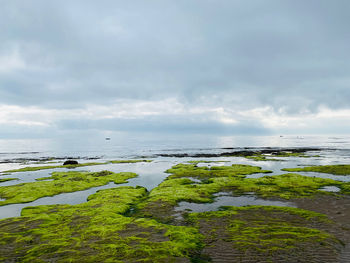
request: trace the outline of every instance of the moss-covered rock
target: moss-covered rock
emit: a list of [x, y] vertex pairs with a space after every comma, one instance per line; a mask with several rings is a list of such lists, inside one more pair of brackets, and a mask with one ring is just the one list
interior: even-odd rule
[[153, 161], [152, 160], [148, 160], [145, 159], [141, 160], [113, 160], [108, 163], [116, 164], [129, 163], [139, 163], [144, 162], [148, 163]]
[[[127, 182], [127, 179], [133, 178], [137, 176], [137, 174], [124, 172], [120, 173], [115, 173], [107, 171], [95, 172], [79, 172], [72, 171], [68, 172], [53, 172], [51, 177], [41, 178], [38, 182], [25, 183], [9, 186], [0, 187], [0, 198], [6, 200], [0, 201], [0, 206], [8, 204], [30, 202], [38, 199], [42, 197], [51, 196], [63, 193], [73, 192], [104, 185], [110, 182], [113, 182], [118, 184]], [[51, 181], [44, 181], [47, 179], [54, 179]]]
[[287, 168], [281, 169], [285, 171], [296, 172], [312, 172], [325, 173], [337, 175], [350, 175], [350, 165], [344, 164], [340, 164], [342, 165], [330, 165], [312, 166], [296, 168]]
[[191, 177], [205, 179], [216, 177], [226, 177], [235, 176], [244, 177], [247, 175], [257, 173], [272, 173], [268, 170], [262, 170], [261, 167], [248, 165], [238, 164], [234, 164], [231, 166], [219, 166], [205, 167], [207, 166], [198, 167], [196, 163], [190, 164], [178, 164], [167, 170], [166, 172], [171, 174], [168, 178]]
[[87, 163], [76, 164], [62, 165], [54, 165], [38, 166], [22, 167], [24, 168], [15, 169], [4, 171], [4, 173], [26, 172], [43, 170], [61, 168], [75, 168], [89, 166], [102, 165], [107, 163], [104, 162], [91, 162]]
[[[248, 193], [254, 193], [258, 196], [265, 199], [274, 198], [286, 199], [287, 200], [295, 198], [310, 198], [319, 194], [335, 195], [350, 194], [350, 183], [341, 182], [330, 179], [303, 176], [298, 174], [286, 174], [274, 176], [266, 176], [258, 178], [245, 178], [245, 174], [256, 172], [269, 172], [263, 170], [259, 167], [246, 165], [241, 165], [210, 167], [198, 167], [193, 164], [179, 164], [166, 171], [171, 174], [168, 178], [150, 192], [149, 197], [139, 205], [138, 210], [139, 216], [150, 217], [168, 223], [173, 221], [175, 213], [174, 208], [179, 202], [184, 201], [199, 203], [213, 202], [214, 198], [214, 194], [223, 191], [230, 192], [234, 195], [242, 195]], [[321, 189], [325, 186], [336, 186], [340, 188], [340, 193], [330, 193]], [[190, 179], [193, 178], [200, 178], [200, 184]]]
[[258, 195], [266, 198], [269, 197], [278, 197], [286, 199], [308, 197], [318, 194], [337, 194], [321, 190], [322, 187], [327, 186], [338, 186], [341, 190], [339, 194], [350, 194], [349, 188], [350, 184], [330, 179], [304, 176], [297, 174], [290, 174], [286, 174], [275, 176], [266, 176], [258, 178], [248, 178], [240, 179], [232, 177], [225, 177], [212, 179], [213, 184], [220, 185], [223, 189], [232, 190], [237, 194], [243, 194], [249, 192], [254, 192]]
[[[226, 258], [244, 259], [245, 262], [335, 262], [342, 246], [341, 241], [330, 233], [337, 227], [323, 215], [313, 212], [295, 208], [277, 207], [251, 206], [249, 207], [227, 207], [225, 211], [198, 213], [194, 213], [188, 214], [188, 221], [195, 225], [205, 237], [205, 242], [206, 246], [202, 253], [208, 256], [215, 262], [224, 262]], [[320, 254], [325, 257], [320, 259]]]
[[73, 164], [52, 165], [40, 166], [32, 166], [9, 170], [2, 172], [5, 173], [26, 172], [44, 170], [50, 169], [65, 168], [72, 169], [81, 167], [92, 166], [101, 165], [112, 164], [131, 163], [148, 162], [152, 162], [152, 160], [111, 160], [113, 161], [101, 162], [93, 162]]
[[201, 237], [196, 229], [192, 227], [186, 227], [165, 225], [149, 219], [129, 217], [123, 216], [136, 202], [145, 197], [147, 190], [141, 187], [122, 187], [100, 191], [90, 196], [87, 203], [76, 205], [56, 205], [32, 207], [23, 209], [21, 218], [0, 220], [0, 253], [5, 261], [36, 262], [50, 262], [54, 260], [58, 262], [188, 262], [192, 253], [201, 247]]

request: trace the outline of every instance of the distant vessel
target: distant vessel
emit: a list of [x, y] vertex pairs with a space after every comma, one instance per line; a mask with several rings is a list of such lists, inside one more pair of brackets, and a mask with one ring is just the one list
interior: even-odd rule
[[107, 137], [106, 136], [105, 140], [111, 140], [111, 138]]

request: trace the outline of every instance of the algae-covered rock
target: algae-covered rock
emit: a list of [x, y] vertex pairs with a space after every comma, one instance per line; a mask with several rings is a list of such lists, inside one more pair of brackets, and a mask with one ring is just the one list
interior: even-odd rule
[[188, 214], [188, 221], [198, 228], [201, 234], [205, 236], [204, 241], [206, 246], [201, 253], [211, 258], [213, 262], [244, 262], [240, 260], [234, 261], [228, 261], [228, 259], [244, 259], [245, 262], [317, 262], [322, 263], [337, 262], [337, 258], [342, 246], [342, 241], [332, 234], [335, 231], [341, 231], [340, 227], [334, 224], [324, 215], [309, 211], [295, 208], [262, 206], [253, 206], [249, 207], [226, 207], [226, 211], [210, 212]]
[[207, 166], [198, 167], [196, 162], [189, 164], [179, 164], [174, 166], [166, 171], [166, 172], [171, 174], [170, 178], [188, 177], [203, 178], [226, 177], [231, 176], [235, 176], [244, 177], [247, 175], [257, 173], [272, 173], [268, 170], [262, 170], [261, 167], [248, 165], [238, 164], [234, 164], [230, 166], [219, 166], [205, 167]]
[[312, 166], [297, 168], [287, 168], [281, 169], [285, 171], [296, 172], [312, 172], [325, 173], [337, 175], [350, 175], [350, 165], [346, 164], [340, 164], [338, 165], [328, 165]]
[[149, 219], [129, 217], [123, 216], [130, 208], [147, 194], [147, 190], [142, 187], [120, 187], [115, 189], [102, 190], [90, 196], [87, 203], [76, 205], [58, 205], [42, 206], [25, 208], [22, 213], [22, 217], [0, 220], [0, 253], [5, 261], [12, 262], [18, 261], [23, 262], [51, 262], [55, 260], [59, 262], [190, 262], [189, 258], [193, 252], [199, 249], [201, 237], [196, 229], [192, 227], [173, 226], [165, 225]]
[[[107, 171], [93, 172], [79, 172], [72, 171], [68, 172], [53, 172], [51, 177], [40, 178], [37, 182], [23, 183], [15, 185], [0, 187], [0, 198], [4, 199], [6, 200], [0, 201], [0, 206], [3, 205], [17, 203], [22, 203], [31, 202], [42, 197], [51, 196], [59, 194], [84, 190], [93, 187], [101, 186], [111, 182], [118, 184], [127, 182], [128, 179], [136, 177], [138, 174], [125, 172], [115, 173]], [[45, 181], [45, 179], [54, 179], [51, 181]]]

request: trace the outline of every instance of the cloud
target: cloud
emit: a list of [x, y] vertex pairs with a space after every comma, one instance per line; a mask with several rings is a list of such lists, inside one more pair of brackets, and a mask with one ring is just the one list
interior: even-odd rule
[[167, 134], [191, 134], [214, 135], [237, 135], [241, 134], [250, 135], [291, 134], [325, 134], [330, 133], [345, 134], [350, 132], [350, 125], [348, 121], [350, 114], [350, 109], [336, 110], [323, 106], [318, 109], [317, 114], [307, 110], [302, 114], [291, 114], [282, 110], [277, 111], [271, 106], [253, 108], [247, 110], [233, 111], [220, 107], [202, 107], [194, 106], [190, 107], [176, 100], [145, 101], [141, 100], [120, 100], [111, 106], [91, 105], [77, 109], [56, 109], [36, 107], [5, 105], [0, 105], [0, 135], [5, 136], [12, 132], [13, 136], [22, 132], [32, 136], [56, 136], [63, 133], [71, 132], [103, 134], [113, 132], [138, 133]]
[[[347, 12], [350, 6], [349, 1], [312, 0], [305, 2], [269, 0], [265, 1], [194, 0], [166, 1], [156, 0], [146, 1], [73, 1], [62, 3], [54, 1], [1, 1], [0, 25], [3, 30], [0, 36], [0, 104], [46, 111], [42, 120], [28, 115], [11, 117], [28, 124], [62, 125], [67, 128], [76, 121], [84, 126], [90, 121], [102, 126], [114, 126], [105, 120], [143, 120], [144, 125], [134, 126], [127, 122], [120, 126], [142, 129], [149, 125], [161, 128], [165, 123], [170, 127], [198, 127], [193, 129], [202, 130], [217, 125], [217, 131], [240, 127], [257, 127], [265, 131], [280, 130], [282, 123], [286, 129], [294, 129], [293, 117], [299, 120], [324, 113], [323, 108], [327, 108], [333, 113], [350, 109], [350, 55], [348, 51], [350, 18]], [[175, 115], [178, 120], [168, 124], [168, 118]]]

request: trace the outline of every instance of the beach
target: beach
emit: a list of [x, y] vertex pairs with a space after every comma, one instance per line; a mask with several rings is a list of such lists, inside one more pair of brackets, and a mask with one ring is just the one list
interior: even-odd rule
[[[183, 144], [168, 146], [166, 142], [141, 145], [128, 150], [122, 146], [113, 148], [113, 139], [90, 149], [76, 147], [75, 152], [68, 148], [63, 152], [53, 149], [47, 151], [31, 146], [29, 151], [19, 147], [12, 152], [2, 150], [0, 185], [0, 262], [7, 262], [148, 262], [350, 262], [350, 157], [347, 138], [309, 140], [294, 138], [275, 138], [276, 142], [284, 140], [285, 146], [281, 147], [272, 144], [271, 138], [250, 140], [246, 147], [232, 143], [211, 145], [200, 142], [184, 148]], [[78, 164], [62, 165], [68, 159], [76, 160]]]

